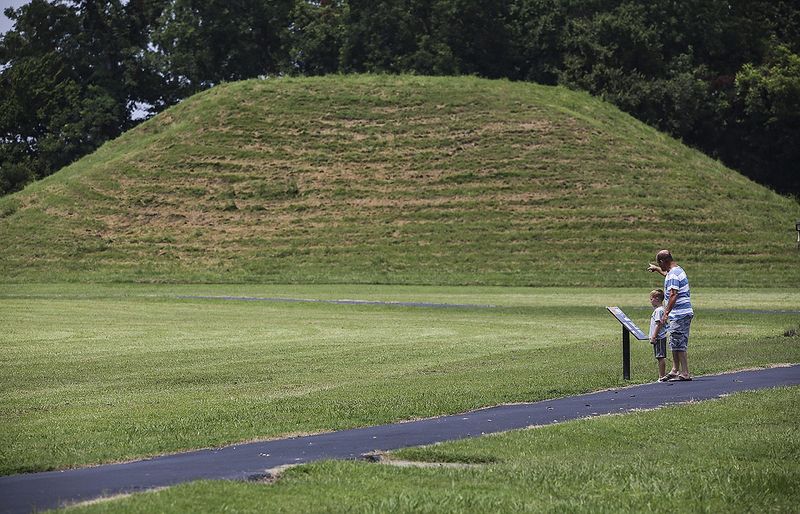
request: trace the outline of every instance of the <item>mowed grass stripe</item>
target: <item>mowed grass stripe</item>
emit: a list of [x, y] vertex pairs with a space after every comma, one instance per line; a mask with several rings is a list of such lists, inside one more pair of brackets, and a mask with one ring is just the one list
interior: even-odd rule
[[[240, 296], [289, 296], [330, 300], [345, 297], [376, 301], [423, 301], [433, 303], [473, 303], [479, 299], [493, 305], [511, 307], [551, 307], [566, 306], [599, 308], [613, 302], [627, 309], [647, 309], [647, 303], [642, 304], [642, 290], [622, 287], [596, 288], [544, 288], [473, 286], [469, 287], [447, 286], [397, 286], [352, 284], [348, 285], [258, 284], [196, 284], [192, 285], [168, 284], [37, 284], [0, 284], [0, 299], [13, 299], [128, 300], [150, 300], [161, 299], [172, 301], [177, 295]], [[800, 290], [785, 288], [750, 288], [744, 289], [693, 287], [693, 305], [700, 309], [758, 309], [779, 310], [800, 305]], [[662, 279], [656, 275], [642, 272], [651, 280], [650, 286], [662, 286]]]
[[344, 305], [376, 305], [406, 307], [435, 308], [492, 308], [496, 307], [492, 305], [466, 304], [429, 303], [423, 302], [399, 302], [345, 299], [334, 299], [330, 300], [314, 299], [306, 299], [282, 297], [252, 297], [230, 296], [177, 296], [178, 299], [242, 301], [246, 301], [288, 303], [326, 303]]

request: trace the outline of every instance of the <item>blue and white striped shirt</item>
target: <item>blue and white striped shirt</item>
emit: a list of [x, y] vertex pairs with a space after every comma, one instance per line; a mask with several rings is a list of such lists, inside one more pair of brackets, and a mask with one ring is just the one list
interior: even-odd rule
[[678, 296], [672, 310], [669, 312], [669, 320], [679, 319], [693, 315], [693, 311], [690, 299], [690, 291], [688, 279], [686, 273], [679, 265], [670, 269], [666, 275], [664, 284], [665, 300], [668, 304], [673, 291]]

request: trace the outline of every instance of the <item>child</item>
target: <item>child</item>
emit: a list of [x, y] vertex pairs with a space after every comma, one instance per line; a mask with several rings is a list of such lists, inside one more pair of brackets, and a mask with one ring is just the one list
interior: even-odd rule
[[649, 337], [654, 350], [654, 355], [658, 363], [659, 382], [666, 382], [669, 378], [666, 374], [666, 341], [667, 327], [661, 324], [661, 320], [664, 310], [663, 304], [664, 298], [664, 293], [662, 289], [657, 289], [650, 292], [650, 303], [654, 309], [651, 316]]

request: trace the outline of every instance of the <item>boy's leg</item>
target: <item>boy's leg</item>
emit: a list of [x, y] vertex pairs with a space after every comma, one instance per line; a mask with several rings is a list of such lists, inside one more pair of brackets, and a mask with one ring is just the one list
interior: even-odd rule
[[654, 352], [654, 356], [657, 360], [659, 376], [659, 380], [665, 379], [666, 359], [667, 354], [666, 351], [666, 341], [665, 337], [660, 339], [657, 339], [653, 345]]

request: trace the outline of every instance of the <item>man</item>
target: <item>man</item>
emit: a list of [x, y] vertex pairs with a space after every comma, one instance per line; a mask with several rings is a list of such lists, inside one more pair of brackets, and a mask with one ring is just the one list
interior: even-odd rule
[[685, 272], [673, 259], [671, 253], [667, 250], [660, 250], [656, 257], [657, 264], [650, 264], [647, 270], [651, 272], [657, 272], [665, 277], [664, 285], [665, 299], [667, 303], [662, 317], [656, 328], [656, 334], [668, 321], [670, 337], [669, 343], [673, 358], [673, 364], [672, 369], [667, 375], [669, 382], [692, 380], [688, 367], [687, 355], [690, 327], [693, 316], [693, 310], [691, 305], [689, 283]]

